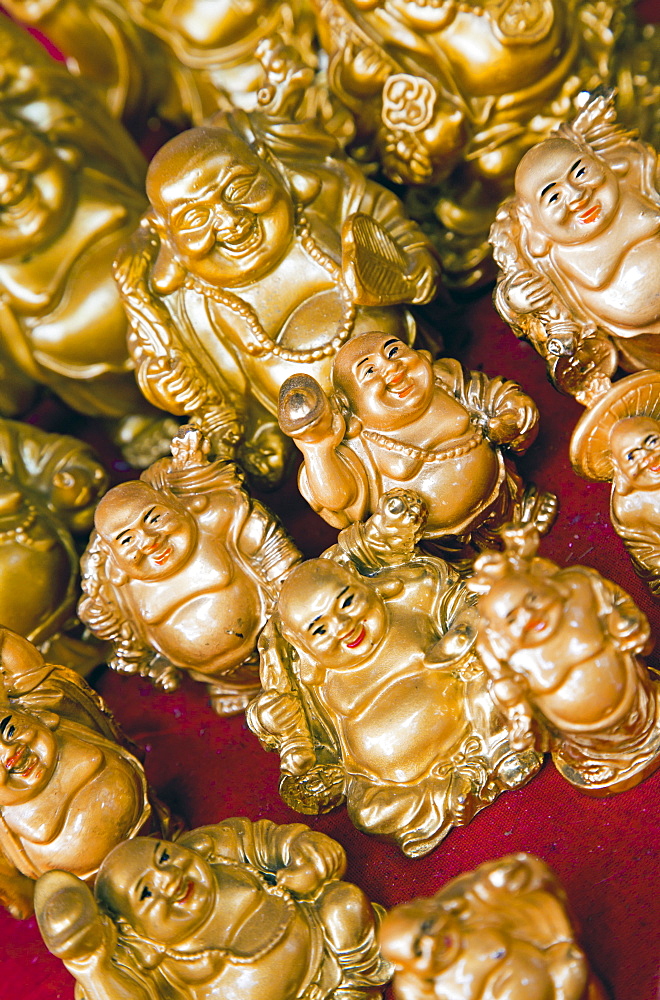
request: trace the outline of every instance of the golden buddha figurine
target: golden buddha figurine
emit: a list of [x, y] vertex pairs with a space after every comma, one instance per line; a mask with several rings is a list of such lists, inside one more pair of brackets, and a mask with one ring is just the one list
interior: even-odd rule
[[33, 881], [46, 871], [61, 867], [84, 879], [92, 879], [110, 848], [139, 832], [166, 831], [169, 817], [149, 792], [142, 765], [123, 743], [117, 742], [118, 731], [102, 700], [70, 670], [44, 663], [28, 642], [4, 629], [0, 633], [0, 662], [3, 682], [0, 697], [0, 900], [16, 916], [26, 917], [31, 913]]
[[647, 619], [624, 591], [589, 567], [575, 566], [561, 569], [548, 560], [535, 557], [538, 537], [532, 526], [504, 529], [507, 552], [480, 555], [468, 587], [482, 595], [479, 601], [480, 623], [476, 646], [480, 659], [491, 678], [491, 694], [507, 720], [512, 747], [550, 749], [557, 769], [569, 782], [590, 795], [605, 795], [630, 788], [660, 766], [660, 685], [653, 683], [640, 654], [649, 648], [650, 629]]
[[571, 459], [574, 469], [587, 479], [612, 482], [610, 513], [613, 526], [626, 545], [636, 570], [656, 596], [660, 596], [660, 372], [648, 370], [636, 373], [618, 381], [607, 390], [594, 398], [576, 426], [571, 441]]
[[66, 635], [74, 624], [78, 585], [78, 554], [75, 537], [89, 532], [96, 503], [107, 487], [108, 476], [90, 446], [71, 437], [47, 433], [31, 425], [0, 419], [0, 622], [20, 633], [45, 650], [50, 650], [72, 666], [93, 666], [102, 659], [95, 643], [83, 643], [72, 635]]
[[232, 462], [207, 460], [208, 444], [196, 428], [184, 427], [172, 441], [172, 460], [160, 460], [143, 473], [141, 480], [121, 484], [108, 492], [96, 510], [94, 533], [82, 561], [84, 596], [79, 605], [80, 618], [98, 637], [114, 642], [114, 652], [108, 663], [116, 670], [148, 676], [168, 691], [177, 687], [181, 669], [207, 685], [213, 709], [224, 715], [241, 711], [260, 688], [256, 640], [277, 597], [283, 579], [302, 556], [275, 517], [246, 492], [238, 469]]
[[347, 866], [343, 848], [329, 837], [300, 824], [278, 826], [268, 820], [236, 818], [192, 831], [174, 843], [138, 838], [117, 846], [103, 862], [93, 893], [83, 882], [64, 872], [53, 871], [42, 877], [36, 888], [35, 905], [40, 931], [49, 950], [62, 959], [88, 1000], [210, 1000], [219, 996], [255, 1000], [376, 1000], [393, 970], [380, 956], [375, 932], [383, 910], [370, 902], [358, 887], [340, 880]]
[[200, 123], [217, 111], [234, 107], [255, 108], [263, 79], [263, 69], [256, 53], [259, 45], [278, 35], [295, 50], [311, 71], [309, 109], [321, 106], [329, 117], [333, 114], [329, 101], [313, 81], [317, 62], [313, 17], [306, 4], [297, 0], [246, 0], [239, 5], [231, 0], [109, 0], [7, 0], [6, 7], [22, 23], [38, 27], [66, 56], [70, 71], [93, 85], [113, 116], [118, 117], [138, 135], [151, 114], [182, 127]]
[[127, 321], [112, 275], [112, 262], [119, 246], [130, 235], [145, 205], [142, 189], [145, 163], [128, 135], [63, 67], [52, 60], [38, 44], [3, 16], [0, 22], [0, 49], [4, 73], [0, 90], [0, 353], [25, 379], [49, 387], [69, 405], [87, 415], [117, 419], [142, 414], [146, 425], [155, 416], [138, 391], [126, 345]]
[[585, 402], [601, 378], [612, 375], [619, 364], [629, 371], [660, 367], [660, 267], [660, 195], [656, 187], [657, 154], [616, 123], [611, 93], [593, 95], [581, 113], [523, 156], [516, 173], [515, 196], [503, 204], [490, 234], [496, 259], [501, 269], [495, 299], [498, 310], [518, 335], [528, 338], [544, 358], [557, 385]]
[[355, 114], [357, 135], [351, 151], [363, 160], [380, 162], [389, 180], [413, 186], [409, 203], [412, 214], [434, 226], [447, 280], [466, 287], [492, 275], [487, 236], [498, 203], [511, 192], [514, 170], [522, 154], [561, 122], [579, 91], [608, 82], [612, 74], [612, 50], [626, 20], [616, 2], [594, 3], [589, 0], [508, 0], [499, 2], [436, 0], [315, 0], [322, 44], [331, 56], [327, 75], [332, 92]]
[[[305, 370], [328, 388], [331, 361], [345, 341], [375, 327], [411, 342], [414, 335], [414, 322], [401, 304], [428, 302], [437, 290], [438, 264], [424, 235], [405, 215], [397, 197], [367, 177], [342, 154], [336, 140], [317, 122], [292, 118], [304, 91], [304, 75], [293, 73], [273, 87], [273, 95], [259, 111], [218, 116], [213, 125], [188, 131], [168, 142], [152, 159], [147, 178], [147, 191], [152, 207], [116, 262], [116, 276], [131, 322], [129, 345], [140, 385], [149, 400], [172, 413], [189, 414], [211, 439], [214, 452], [234, 454], [237, 438], [245, 438], [238, 456], [247, 469], [265, 482], [276, 482], [283, 472], [287, 447], [276, 420], [279, 388], [289, 375]], [[272, 77], [277, 67], [264, 56]]]
[[289, 805], [308, 814], [327, 810], [346, 798], [349, 816], [358, 829], [393, 840], [410, 857], [421, 856], [434, 848], [453, 826], [465, 824], [504, 789], [522, 784], [538, 769], [539, 757], [532, 751], [519, 755], [510, 749], [501, 718], [487, 693], [487, 678], [473, 652], [476, 612], [456, 571], [439, 558], [424, 555], [415, 547], [422, 534], [426, 510], [418, 494], [398, 489], [383, 495], [372, 518], [343, 530], [334, 549], [295, 568], [285, 582], [274, 614], [259, 640], [263, 693], [248, 707], [247, 722], [267, 749], [279, 751], [281, 762], [280, 794]]
[[333, 526], [342, 527], [373, 514], [383, 493], [396, 486], [410, 488], [422, 495], [429, 514], [424, 530], [425, 538], [445, 539], [453, 551], [471, 540], [475, 545], [492, 544], [501, 523], [524, 516], [534, 517], [541, 529], [548, 530], [557, 511], [554, 494], [537, 494], [532, 487], [525, 492], [513, 466], [503, 456], [504, 447], [516, 454], [523, 453], [535, 439], [538, 428], [538, 412], [534, 403], [515, 382], [467, 371], [456, 361], [448, 358], [433, 362], [427, 351], [415, 351], [390, 334], [374, 330], [348, 341], [338, 352], [332, 368], [333, 395], [328, 399], [320, 386], [309, 376], [293, 376], [281, 387], [279, 416], [281, 428], [292, 436], [306, 459], [299, 473], [299, 488], [312, 507]]
[[383, 954], [395, 967], [393, 986], [394, 1000], [519, 1000], [607, 1000], [604, 992], [589, 967], [570, 920], [565, 892], [548, 866], [540, 859], [524, 852], [484, 863], [475, 870], [453, 879], [433, 897], [400, 904], [387, 914], [379, 931]]

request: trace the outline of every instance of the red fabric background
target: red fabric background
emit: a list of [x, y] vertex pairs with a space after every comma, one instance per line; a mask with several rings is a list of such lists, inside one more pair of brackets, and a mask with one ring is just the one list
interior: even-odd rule
[[[660, 897], [657, 841], [660, 830], [660, 771], [634, 790], [600, 801], [585, 797], [562, 780], [549, 761], [527, 788], [503, 795], [466, 828], [455, 831], [428, 858], [410, 861], [393, 848], [355, 831], [342, 808], [310, 824], [340, 840], [349, 855], [349, 876], [373, 898], [387, 907], [416, 895], [432, 895], [451, 877], [484, 861], [514, 850], [533, 851], [552, 865], [564, 884], [582, 929], [582, 940], [593, 965], [616, 1000], [655, 1000], [659, 997], [660, 935]], [[278, 760], [263, 752], [241, 718], [221, 720], [209, 710], [202, 687], [188, 682], [174, 695], [157, 694], [148, 684], [104, 672], [97, 685], [131, 738], [145, 747], [147, 775], [163, 799], [193, 827], [237, 814], [286, 822], [301, 818], [282, 805], [277, 794]], [[560, 517], [541, 551], [563, 565], [585, 562], [625, 587], [648, 615], [656, 636], [660, 635], [660, 607], [632, 571], [624, 549], [608, 522], [608, 485], [590, 484], [576, 477], [568, 463], [568, 440], [582, 408], [557, 393], [546, 381], [543, 364], [528, 345], [516, 341], [493, 310], [488, 294], [441, 322], [448, 353], [460, 357], [468, 366], [517, 379], [538, 403], [543, 418], [538, 441], [519, 466], [525, 478], [560, 494]], [[73, 982], [61, 963], [45, 950], [34, 921], [19, 922], [0, 912], [0, 1000], [73, 1000]], [[305, 506], [292, 483], [267, 499], [309, 557], [332, 542], [334, 533]], [[40, 422], [50, 429], [63, 430], [68, 419], [56, 408], [44, 408]], [[660, 3], [645, 5], [646, 17], [660, 14]], [[74, 432], [85, 428], [76, 417]], [[651, 662], [660, 663], [657, 651]]]

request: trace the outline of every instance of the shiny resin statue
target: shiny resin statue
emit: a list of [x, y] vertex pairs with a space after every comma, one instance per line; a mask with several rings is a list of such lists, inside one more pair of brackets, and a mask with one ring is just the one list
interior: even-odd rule
[[275, 517], [247, 493], [234, 463], [207, 460], [208, 446], [197, 429], [188, 427], [172, 440], [172, 460], [161, 460], [144, 473], [141, 480], [125, 483], [112, 489], [97, 508], [94, 533], [82, 562], [84, 596], [78, 608], [81, 619], [100, 638], [112, 640], [115, 649], [109, 665], [121, 671], [146, 675], [170, 691], [178, 685], [179, 667], [207, 684], [213, 708], [221, 715], [241, 711], [260, 687], [255, 643], [275, 600], [283, 578], [302, 557]]
[[49, 950], [63, 960], [88, 1000], [208, 1000], [221, 997], [249, 1000], [376, 1000], [393, 970], [380, 956], [375, 933], [383, 910], [371, 904], [358, 887], [340, 880], [347, 866], [343, 848], [329, 837], [300, 824], [279, 826], [267, 820], [236, 818], [195, 830], [174, 843], [139, 838], [116, 847], [103, 863], [93, 892], [73, 876], [58, 871], [45, 874], [36, 887], [35, 906], [40, 929]]
[[[435, 223], [446, 276], [460, 285], [476, 283], [489, 273], [487, 234], [498, 203], [511, 192], [514, 171], [520, 156], [568, 114], [578, 91], [610, 80], [612, 47], [625, 22], [617, 3], [586, 0], [470, 0], [314, 0], [319, 13], [322, 44], [330, 54], [328, 76], [331, 89], [355, 114], [357, 133], [353, 151], [360, 159], [379, 160], [391, 181], [428, 188], [410, 199], [411, 211]], [[635, 81], [643, 74], [638, 60]]]
[[[211, 0], [50, 0], [7, 0], [6, 7], [22, 23], [38, 27], [66, 55], [70, 71], [95, 85], [110, 112], [135, 130], [142, 130], [149, 115], [156, 114], [183, 127], [201, 122], [220, 108], [230, 110], [232, 106], [254, 109], [263, 80], [263, 70], [256, 53], [258, 46], [278, 35], [298, 52], [309, 68], [316, 65], [313, 18], [306, 4], [296, 0]], [[320, 103], [329, 106], [317, 85], [310, 87], [310, 111]]]
[[[130, 347], [140, 384], [148, 399], [172, 413], [192, 415], [211, 439], [214, 452], [234, 448], [237, 438], [245, 437], [240, 459], [250, 471], [269, 483], [282, 476], [285, 446], [275, 419], [279, 388], [288, 376], [304, 370], [328, 388], [331, 361], [345, 341], [375, 327], [410, 341], [415, 334], [412, 319], [400, 303], [426, 302], [435, 294], [439, 267], [422, 232], [405, 217], [396, 196], [369, 179], [342, 154], [335, 139], [313, 120], [295, 121], [292, 117], [304, 92], [304, 76], [294, 73], [278, 83], [263, 111], [218, 116], [212, 126], [191, 130], [171, 140], [155, 156], [148, 171], [147, 190], [152, 208], [116, 263], [117, 278], [131, 321]], [[274, 80], [278, 61], [264, 58]]]
[[465, 824], [503, 789], [524, 783], [539, 766], [535, 752], [514, 753], [509, 746], [502, 720], [487, 692], [487, 678], [472, 651], [476, 621], [475, 608], [456, 572], [440, 559], [423, 555], [415, 547], [423, 531], [425, 508], [418, 494], [395, 489], [383, 496], [373, 517], [344, 530], [335, 548], [295, 569], [283, 585], [276, 611], [260, 637], [262, 693], [248, 708], [248, 722], [266, 748], [280, 752], [282, 775], [280, 791], [287, 804], [307, 814], [327, 810], [346, 798], [349, 815], [359, 829], [394, 840], [409, 857], [420, 856], [433, 849], [454, 825]]
[[[127, 321], [112, 275], [112, 262], [118, 248], [133, 230], [145, 204], [141, 191], [145, 164], [126, 132], [104, 112], [104, 108], [33, 40], [2, 15], [0, 22], [0, 50], [3, 72], [0, 94], [0, 364], [4, 356], [29, 381], [46, 385], [75, 409], [92, 416], [115, 417], [151, 412], [139, 394], [126, 345]], [[4, 415], [15, 415], [11, 398], [5, 406]]]
[[497, 1000], [606, 1000], [605, 994], [590, 970], [585, 956], [578, 944], [567, 909], [566, 894], [545, 862], [529, 854], [517, 853], [480, 865], [476, 870], [453, 879], [432, 898], [418, 899], [396, 906], [384, 919], [380, 932], [382, 952], [395, 967], [393, 990], [396, 1000]]
[[[78, 587], [78, 556], [73, 536], [88, 533], [92, 523], [94, 507], [107, 486], [107, 475], [90, 447], [71, 437], [47, 433], [31, 425], [0, 419], [0, 622], [22, 634], [39, 646], [58, 644], [58, 654], [73, 666], [92, 649], [71, 638], [60, 638], [60, 633], [71, 625], [74, 618]], [[62, 642], [68, 646], [70, 655], [64, 654]]]
[[547, 531], [556, 513], [556, 498], [551, 494], [536, 495], [532, 488], [524, 493], [519, 477], [503, 455], [503, 447], [520, 455], [533, 441], [539, 428], [537, 407], [516, 383], [465, 370], [456, 360], [444, 359], [433, 363], [428, 352], [414, 350], [387, 333], [373, 332], [354, 338], [339, 350], [332, 369], [333, 394], [328, 400], [320, 386], [307, 376], [294, 376], [281, 388], [279, 417], [282, 429], [293, 437], [306, 458], [299, 476], [300, 490], [317, 512], [332, 524], [341, 528], [374, 512], [382, 493], [398, 485], [420, 492], [428, 510], [425, 537], [453, 536], [453, 547], [472, 538], [476, 545], [493, 543], [499, 525], [521, 516], [523, 509]]
[[534, 556], [539, 537], [532, 527], [504, 529], [507, 553], [487, 553], [475, 561], [475, 575], [468, 585], [480, 595], [477, 652], [491, 679], [491, 694], [507, 719], [512, 747], [550, 749], [556, 766], [567, 780], [589, 795], [604, 795], [633, 787], [660, 765], [660, 685], [653, 683], [640, 654], [649, 648], [650, 629], [647, 620], [626, 593], [592, 569], [578, 565], [561, 569], [551, 562]]
[[92, 878], [109, 850], [125, 838], [160, 827], [159, 804], [150, 798], [142, 765], [128, 749], [116, 741], [118, 731], [102, 700], [72, 671], [43, 662], [36, 649], [15, 633], [0, 629], [0, 865], [0, 900], [18, 917], [31, 913], [33, 880], [52, 868], [63, 868], [86, 880]]
[[645, 579], [656, 596], [660, 596], [660, 372], [647, 370], [628, 376], [594, 398], [576, 427], [571, 442], [571, 460], [576, 471], [587, 479], [612, 481], [610, 514], [613, 526], [625, 543], [637, 572]]
[[582, 400], [590, 393], [596, 378], [613, 374], [619, 363], [629, 371], [660, 366], [660, 195], [656, 187], [657, 154], [617, 124], [610, 94], [595, 94], [576, 118], [526, 154], [516, 171], [516, 195], [502, 206], [490, 235], [501, 270], [495, 299], [498, 309], [517, 334], [528, 338], [544, 357], [558, 386]]

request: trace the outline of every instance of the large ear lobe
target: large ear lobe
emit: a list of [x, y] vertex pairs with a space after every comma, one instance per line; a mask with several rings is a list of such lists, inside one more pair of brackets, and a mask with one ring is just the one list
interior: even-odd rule
[[536, 257], [540, 257], [544, 256], [549, 252], [551, 240], [544, 234], [535, 229], [530, 221], [524, 226], [526, 247], [531, 256]]
[[159, 250], [150, 275], [150, 282], [154, 290], [161, 295], [166, 295], [175, 291], [183, 285], [186, 275], [185, 269], [176, 259], [169, 244], [159, 231], [160, 245]]
[[625, 496], [634, 491], [634, 488], [628, 479], [614, 462], [612, 464], [612, 483], [613, 491], [620, 495]]
[[159, 965], [163, 958], [163, 953], [157, 946], [137, 935], [131, 926], [121, 918], [114, 918], [120, 937], [129, 948], [137, 961], [138, 965], [147, 970], [153, 969]]
[[49, 730], [54, 731], [58, 728], [60, 721], [60, 717], [55, 713], [45, 709], [35, 709], [31, 713], [37, 717], [42, 724], [46, 726]]
[[111, 557], [108, 557], [106, 566], [107, 576], [110, 583], [116, 586], [121, 586], [128, 582], [130, 578], [127, 572], [121, 569], [114, 561]]

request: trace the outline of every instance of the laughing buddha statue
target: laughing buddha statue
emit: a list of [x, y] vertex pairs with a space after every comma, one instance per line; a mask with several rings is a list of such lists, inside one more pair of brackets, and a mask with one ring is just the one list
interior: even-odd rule
[[629, 371], [660, 367], [660, 195], [656, 187], [657, 153], [617, 123], [611, 94], [595, 94], [577, 117], [527, 153], [517, 168], [514, 197], [503, 204], [490, 234], [496, 259], [501, 269], [495, 299], [498, 310], [519, 336], [527, 337], [544, 358], [557, 385], [585, 402], [620, 365]]
[[[213, 451], [233, 454], [237, 440], [245, 440], [239, 455], [247, 470], [271, 484], [281, 478], [288, 449], [276, 421], [279, 387], [289, 375], [305, 370], [328, 389], [331, 361], [345, 341], [376, 326], [410, 343], [415, 327], [403, 303], [429, 302], [438, 287], [438, 265], [425, 237], [405, 216], [398, 198], [368, 178], [342, 154], [336, 141], [313, 120], [298, 121], [263, 110], [249, 115], [239, 112], [217, 117], [211, 126], [190, 130], [167, 143], [154, 157], [146, 180], [151, 209], [116, 262], [116, 277], [131, 321], [129, 344], [141, 388], [150, 401], [174, 414], [188, 414], [212, 441]], [[284, 95], [299, 103], [301, 82], [292, 77], [284, 87]]]
[[[626, 20], [613, 2], [595, 4], [588, 0], [499, 0], [495, 2], [444, 0], [316, 0], [322, 44], [330, 56], [328, 75], [331, 90], [355, 114], [357, 137], [351, 149], [360, 159], [380, 162], [389, 180], [410, 185], [410, 213], [434, 225], [446, 275], [457, 284], [468, 286], [490, 276], [487, 236], [498, 203], [510, 193], [516, 165], [521, 156], [569, 114], [578, 91], [607, 83], [612, 75], [612, 50]], [[642, 76], [641, 59], [637, 65], [637, 80]]]
[[110, 666], [122, 672], [146, 676], [169, 691], [178, 686], [181, 671], [206, 684], [213, 709], [223, 716], [241, 712], [260, 686], [255, 642], [277, 597], [283, 579], [302, 556], [275, 517], [248, 493], [234, 463], [207, 460], [208, 445], [196, 428], [184, 427], [172, 441], [172, 460], [162, 459], [143, 473], [141, 480], [123, 483], [107, 493], [95, 512], [95, 531], [81, 563], [84, 596], [77, 608], [81, 619], [99, 638], [113, 642]]
[[416, 547], [423, 530], [425, 507], [418, 495], [401, 489], [385, 494], [372, 518], [343, 530], [334, 549], [295, 568], [284, 583], [276, 609], [260, 638], [262, 693], [248, 708], [247, 721], [266, 749], [279, 751], [281, 766], [280, 794], [289, 805], [305, 813], [325, 811], [346, 799], [349, 816], [358, 829], [393, 840], [409, 858], [428, 854], [454, 826], [465, 824], [503, 790], [523, 784], [539, 767], [536, 753], [514, 754], [505, 735], [503, 722], [487, 692], [487, 678], [472, 650], [477, 622], [473, 605], [458, 574], [439, 558], [422, 555]]
[[245, 1000], [378, 1000], [392, 969], [380, 956], [375, 933], [383, 910], [369, 901], [358, 887], [341, 880], [346, 867], [344, 848], [327, 836], [300, 824], [278, 826], [264, 818], [255, 823], [243, 817], [194, 830], [174, 843], [139, 838], [118, 846], [104, 861], [93, 891], [65, 872], [50, 872], [39, 881], [34, 898], [39, 928], [50, 951], [62, 959], [88, 1000], [211, 1000], [220, 996]]

